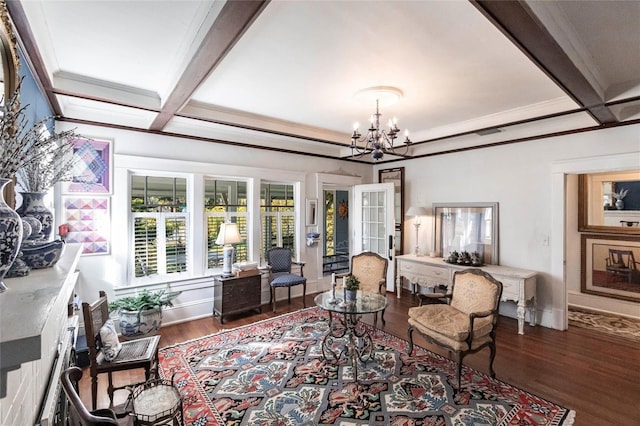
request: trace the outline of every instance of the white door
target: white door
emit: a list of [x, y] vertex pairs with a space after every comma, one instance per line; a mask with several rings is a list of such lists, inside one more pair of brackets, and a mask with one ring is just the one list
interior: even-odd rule
[[387, 282], [387, 291], [393, 292], [395, 280], [395, 264], [394, 260], [395, 252], [394, 236], [395, 232], [394, 203], [394, 183], [381, 183], [377, 184], [359, 185], [354, 186], [354, 198], [353, 233], [354, 237], [352, 254], [357, 254], [366, 251], [374, 252], [388, 259]]

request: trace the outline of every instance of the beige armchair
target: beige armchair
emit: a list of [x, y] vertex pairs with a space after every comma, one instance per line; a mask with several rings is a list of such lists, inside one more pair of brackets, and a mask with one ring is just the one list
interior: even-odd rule
[[468, 354], [477, 352], [488, 346], [491, 352], [490, 356], [489, 369], [491, 377], [495, 376], [493, 365], [496, 350], [495, 343], [495, 336], [498, 314], [499, 303], [502, 292], [502, 283], [493, 278], [490, 274], [478, 269], [466, 269], [455, 272], [451, 294], [446, 295], [449, 304], [430, 304], [409, 309], [409, 321], [408, 335], [410, 344], [409, 353], [413, 353], [413, 332], [418, 331], [427, 341], [447, 349], [455, 354], [455, 361], [457, 365], [457, 385], [460, 389], [462, 363], [464, 357]]
[[[364, 252], [357, 255], [352, 256], [350, 271], [348, 274], [339, 274], [337, 277], [352, 275], [356, 276], [360, 283], [360, 290], [381, 294], [386, 296], [386, 280], [388, 264], [388, 260], [376, 253], [370, 252]], [[378, 316], [376, 312], [374, 319], [374, 326], [377, 326], [377, 320]], [[384, 309], [381, 314], [381, 318], [383, 323], [385, 322], [384, 317]]]

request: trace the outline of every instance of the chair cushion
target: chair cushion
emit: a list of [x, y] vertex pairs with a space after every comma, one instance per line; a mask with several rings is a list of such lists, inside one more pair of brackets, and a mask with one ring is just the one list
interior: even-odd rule
[[298, 275], [285, 273], [286, 274], [280, 274], [273, 279], [270, 283], [271, 286], [276, 287], [285, 287], [297, 285], [306, 283], [306, 278]]
[[117, 335], [114, 324], [112, 319], [108, 319], [105, 323], [100, 330], [100, 339], [102, 343], [102, 350], [105, 360], [109, 362], [114, 360], [118, 355], [122, 347]]
[[[470, 332], [469, 327], [469, 316], [449, 305], [443, 304], [434, 304], [417, 307], [409, 308], [409, 319], [415, 323], [421, 332], [428, 334], [430, 333], [422, 330], [428, 330], [439, 334], [458, 343], [468, 338]], [[487, 335], [492, 331], [492, 316], [484, 318], [476, 318], [474, 326], [474, 339]]]

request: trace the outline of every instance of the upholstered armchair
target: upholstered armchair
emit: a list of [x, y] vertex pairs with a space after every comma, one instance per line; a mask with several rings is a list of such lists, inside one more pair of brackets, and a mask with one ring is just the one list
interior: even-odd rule
[[[288, 301], [290, 304], [291, 296], [291, 286], [303, 285], [303, 305], [306, 309], [306, 278], [304, 277], [303, 270], [305, 263], [292, 260], [292, 252], [289, 248], [275, 247], [268, 250], [266, 255], [269, 273], [270, 295], [270, 301], [274, 313], [276, 313], [276, 301], [275, 292], [276, 288], [283, 287], [288, 288]], [[291, 273], [293, 264], [300, 266], [300, 275]]]
[[495, 340], [499, 304], [502, 292], [502, 283], [493, 278], [490, 274], [478, 269], [467, 269], [459, 271], [455, 271], [451, 294], [445, 295], [449, 303], [445, 304], [431, 304], [415, 307], [409, 309], [409, 321], [408, 335], [410, 344], [409, 353], [413, 353], [413, 332], [417, 331], [428, 341], [434, 344], [445, 348], [454, 353], [457, 370], [457, 385], [460, 389], [461, 379], [462, 361], [467, 354], [477, 352], [486, 347], [490, 348], [489, 370], [491, 377], [495, 377], [493, 366], [496, 351]]
[[[376, 253], [370, 252], [364, 252], [351, 257], [350, 273], [346, 274], [340, 274], [336, 276], [339, 277], [353, 275], [357, 277], [360, 283], [360, 290], [381, 294], [386, 296], [386, 279], [388, 264], [388, 260]], [[376, 326], [378, 316], [376, 312], [374, 320], [374, 326]], [[381, 313], [381, 318], [383, 323], [385, 322], [384, 317], [384, 309]]]

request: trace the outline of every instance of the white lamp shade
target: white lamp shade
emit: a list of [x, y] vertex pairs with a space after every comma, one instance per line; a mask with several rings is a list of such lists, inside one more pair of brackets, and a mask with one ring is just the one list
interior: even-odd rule
[[426, 209], [424, 207], [412, 206], [406, 211], [406, 216], [411, 217], [424, 216], [428, 214]]
[[242, 242], [242, 238], [239, 232], [238, 227], [236, 223], [225, 223], [221, 224], [219, 233], [215, 243], [219, 245], [235, 244]]

